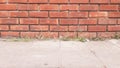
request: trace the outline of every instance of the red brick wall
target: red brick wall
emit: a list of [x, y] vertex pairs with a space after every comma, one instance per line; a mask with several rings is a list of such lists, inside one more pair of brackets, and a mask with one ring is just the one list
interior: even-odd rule
[[120, 32], [120, 0], [0, 0], [0, 36], [3, 37], [9, 36], [22, 37], [27, 37], [25, 36], [32, 37], [53, 37], [51, 38], [58, 37], [85, 37], [89, 38], [94, 37], [112, 37]]

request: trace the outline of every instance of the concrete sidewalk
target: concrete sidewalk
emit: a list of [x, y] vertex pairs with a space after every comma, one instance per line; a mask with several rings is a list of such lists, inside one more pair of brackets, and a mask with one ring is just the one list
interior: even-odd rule
[[120, 40], [116, 40], [98, 41], [93, 41], [82, 43], [83, 42], [71, 41], [58, 41], [52, 40], [50, 41], [41, 41], [23, 42], [8, 42], [0, 41], [0, 68], [120, 68]]

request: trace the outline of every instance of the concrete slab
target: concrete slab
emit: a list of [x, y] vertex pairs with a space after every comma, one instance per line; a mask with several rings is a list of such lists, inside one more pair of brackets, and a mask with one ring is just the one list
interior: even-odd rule
[[54, 40], [50, 40], [48, 41], [40, 41], [22, 42], [8, 42], [0, 41], [0, 68], [120, 68], [120, 58], [119, 60], [120, 55], [120, 51], [119, 44], [120, 40], [116, 40], [98, 41], [93, 41], [82, 43], [83, 42], [73, 41], [64, 41]]

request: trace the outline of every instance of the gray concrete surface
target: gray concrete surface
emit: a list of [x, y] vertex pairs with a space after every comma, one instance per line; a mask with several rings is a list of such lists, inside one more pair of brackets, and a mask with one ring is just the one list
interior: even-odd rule
[[62, 41], [56, 40], [58, 41], [53, 40], [45, 41], [40, 41], [22, 42], [10, 42], [0, 41], [0, 68], [120, 68], [120, 40], [116, 40], [112, 39], [114, 40], [98, 41], [93, 41], [82, 43], [84, 42], [72, 41]]

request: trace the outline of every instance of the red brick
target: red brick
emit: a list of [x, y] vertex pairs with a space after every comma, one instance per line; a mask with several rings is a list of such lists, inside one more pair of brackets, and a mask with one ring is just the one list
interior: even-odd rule
[[28, 0], [29, 3], [48, 3], [48, 0]]
[[15, 4], [0, 4], [0, 10], [4, 11], [3, 10], [5, 11], [10, 10], [17, 10], [17, 5]]
[[37, 38], [39, 36], [39, 32], [21, 32], [20, 35], [20, 37], [24, 37], [31, 38]]
[[89, 3], [89, 0], [70, 0], [70, 3]]
[[0, 3], [6, 3], [6, 0], [0, 0]]
[[76, 38], [77, 36], [77, 32], [59, 32], [59, 38]]
[[68, 26], [58, 26], [54, 25], [52, 26], [51, 24], [50, 29], [50, 31], [68, 31]]
[[111, 0], [111, 3], [118, 3], [119, 5], [120, 1], [120, 0]]
[[19, 32], [1, 32], [1, 37], [19, 37]]
[[52, 25], [55, 24], [53, 25], [58, 24], [58, 19], [40, 19], [40, 24], [51, 25]]
[[110, 3], [110, 0], [90, 0], [90, 3]]
[[86, 11], [91, 11], [98, 10], [98, 8], [99, 10], [98, 5], [80, 5], [80, 10], [83, 11], [81, 10]]
[[118, 24], [120, 24], [120, 19], [118, 19]]
[[88, 16], [88, 12], [70, 12], [69, 15], [69, 17], [80, 18], [87, 18]]
[[65, 18], [63, 17], [68, 17], [68, 12], [50, 12], [49, 15], [50, 13], [50, 17], [60, 18], [62, 17]]
[[9, 17], [8, 11], [0, 11], [0, 17]]
[[80, 24], [88, 25], [93, 24], [97, 24], [97, 19], [79, 19], [79, 24], [82, 25]]
[[58, 5], [53, 5], [49, 4], [51, 5], [47, 4], [41, 4], [40, 6], [40, 10], [58, 10]]
[[8, 2], [13, 3], [27, 3], [27, 0], [8, 0]]
[[31, 25], [30, 28], [30, 30], [35, 31], [48, 31], [48, 27], [49, 29], [48, 25]]
[[50, 3], [58, 3], [56, 4], [61, 3], [68, 3], [68, 0], [50, 0]]
[[0, 30], [9, 30], [9, 29], [8, 25], [0, 25]]
[[10, 30], [17, 31], [28, 31], [29, 29], [28, 25], [11, 25], [10, 28]]
[[120, 18], [120, 12], [109, 12], [109, 17], [116, 18]]
[[89, 17], [107, 17], [108, 16], [108, 12], [90, 12], [89, 15]]
[[98, 32], [98, 36], [101, 38], [113, 38], [115, 36], [115, 32]]
[[118, 10], [118, 7], [120, 6], [116, 5], [100, 5], [100, 10], [108, 11], [117, 10]]
[[38, 10], [39, 8], [37, 4], [18, 4], [18, 10], [25, 10], [23, 11], [32, 10], [33, 11], [34, 10]]
[[28, 17], [28, 12], [26, 11], [11, 11], [10, 13], [9, 11], [10, 17], [18, 17], [16, 18], [21, 17]]
[[58, 32], [40, 32], [40, 36], [44, 39], [45, 38], [55, 38], [53, 39], [58, 38]]
[[93, 31], [97, 32], [102, 31], [106, 31], [106, 26], [102, 26], [98, 25], [96, 26], [88, 26], [88, 31]]
[[38, 24], [38, 19], [34, 18], [24, 18], [20, 19], [20, 24]]
[[46, 11], [41, 12], [43, 11], [39, 12], [40, 11], [31, 11], [30, 13], [29, 11], [29, 16], [32, 17], [39, 17], [43, 18], [48, 17], [48, 12]]
[[0, 18], [0, 24], [9, 25], [14, 24], [18, 24], [18, 19], [16, 18]]
[[60, 10], [79, 10], [78, 6], [79, 7], [80, 6], [76, 5], [60, 5]]
[[78, 19], [60, 19], [60, 24], [70, 24], [68, 25], [73, 24], [78, 24]]
[[96, 32], [78, 32], [78, 38], [95, 38], [96, 36]]
[[75, 31], [73, 32], [78, 31], [87, 31], [87, 26], [69, 26], [69, 31]]
[[101, 18], [98, 20], [98, 24], [107, 24], [105, 25], [110, 24], [117, 24], [117, 20], [115, 19], [109, 19]]
[[120, 31], [120, 25], [110, 25], [112, 26], [108, 26], [108, 31]]

